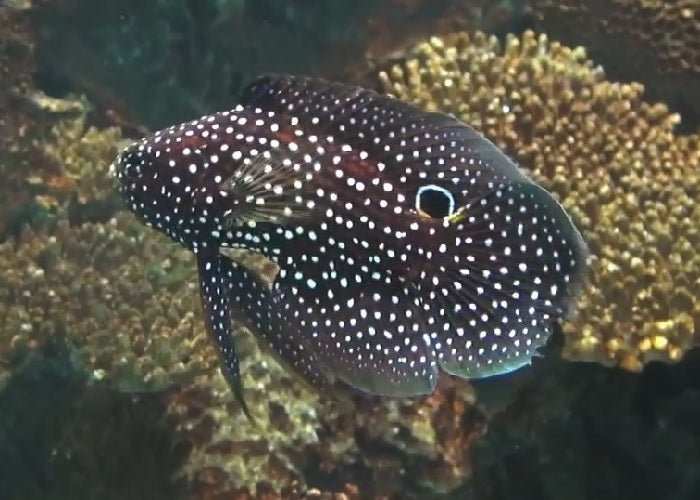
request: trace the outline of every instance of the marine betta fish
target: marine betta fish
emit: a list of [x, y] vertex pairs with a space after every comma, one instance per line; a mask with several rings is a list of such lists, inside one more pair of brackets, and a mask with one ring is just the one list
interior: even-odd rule
[[[586, 265], [587, 249], [582, 237], [561, 205], [480, 133], [450, 115], [428, 112], [369, 90], [305, 77], [265, 76], [244, 90], [239, 106], [159, 131], [122, 151], [114, 165], [120, 191], [135, 215], [196, 253], [206, 328], [219, 347], [222, 370], [244, 410], [240, 370], [232, 333], [232, 310], [242, 311], [270, 347], [308, 381], [319, 386], [335, 380], [378, 395], [407, 396], [433, 392], [440, 371], [470, 379], [508, 372], [529, 363], [550, 335], [555, 321], [566, 316], [579, 290]], [[274, 282], [267, 287], [221, 250], [236, 247], [260, 253], [280, 266]]]

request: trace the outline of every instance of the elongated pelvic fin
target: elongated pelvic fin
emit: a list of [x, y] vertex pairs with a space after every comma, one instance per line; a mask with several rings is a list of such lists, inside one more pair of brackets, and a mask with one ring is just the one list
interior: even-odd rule
[[242, 379], [240, 371], [240, 363], [235, 348], [232, 329], [229, 293], [227, 279], [232, 273], [230, 260], [223, 256], [217, 255], [199, 255], [197, 260], [199, 273], [200, 290], [206, 327], [209, 336], [216, 342], [221, 363], [222, 372], [247, 418], [254, 424], [254, 419], [244, 399]]
[[248, 269], [230, 253], [227, 254], [234, 259], [226, 263], [225, 278], [232, 306], [241, 313], [247, 324], [263, 343], [262, 347], [284, 365], [291, 367], [307, 386], [321, 392], [330, 391], [334, 379], [321, 362], [317, 353], [307, 337], [305, 330], [287, 319], [285, 313], [285, 302], [278, 283], [272, 284], [264, 282], [255, 272]]

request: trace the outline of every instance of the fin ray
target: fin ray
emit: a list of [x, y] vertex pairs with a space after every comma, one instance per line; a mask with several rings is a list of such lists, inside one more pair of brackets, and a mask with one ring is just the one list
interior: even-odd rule
[[305, 160], [287, 152], [282, 154], [278, 148], [244, 159], [242, 166], [220, 184], [220, 189], [229, 194], [233, 202], [230, 215], [227, 220], [228, 226], [235, 227], [250, 221], [260, 222], [281, 223], [307, 218], [310, 212], [307, 206], [296, 202], [295, 197], [302, 191], [298, 170]]

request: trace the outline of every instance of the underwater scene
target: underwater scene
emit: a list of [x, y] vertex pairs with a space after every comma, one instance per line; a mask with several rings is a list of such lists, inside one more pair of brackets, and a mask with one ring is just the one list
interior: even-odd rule
[[0, 0], [0, 500], [87, 499], [231, 499], [700, 500], [700, 0]]

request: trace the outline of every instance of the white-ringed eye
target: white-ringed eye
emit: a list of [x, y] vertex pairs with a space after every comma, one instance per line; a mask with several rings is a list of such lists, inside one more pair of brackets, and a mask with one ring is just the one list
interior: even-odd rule
[[442, 218], [449, 217], [454, 214], [456, 205], [454, 197], [451, 192], [440, 186], [432, 184], [419, 187], [416, 196], [416, 209], [420, 214], [434, 218]]

